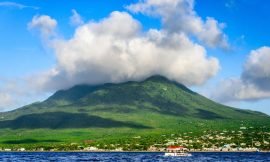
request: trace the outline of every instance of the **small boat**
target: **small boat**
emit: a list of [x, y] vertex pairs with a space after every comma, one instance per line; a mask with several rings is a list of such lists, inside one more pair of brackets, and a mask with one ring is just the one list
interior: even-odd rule
[[188, 154], [188, 149], [182, 146], [170, 146], [166, 149], [167, 151], [166, 153], [165, 151], [165, 156], [192, 156], [189, 152]]

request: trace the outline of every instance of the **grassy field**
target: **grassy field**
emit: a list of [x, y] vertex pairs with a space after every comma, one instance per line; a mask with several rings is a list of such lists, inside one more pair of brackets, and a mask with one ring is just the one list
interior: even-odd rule
[[[139, 113], [139, 117], [133, 116], [129, 116], [122, 114], [118, 114], [116, 117], [114, 114], [112, 119], [122, 119], [118, 121], [132, 121], [133, 118], [142, 119], [137, 121], [138, 124], [142, 123], [150, 128], [112, 127], [108, 128], [93, 127], [85, 128], [59, 128], [51, 129], [53, 128], [30, 129], [15, 129], [5, 128], [0, 130], [0, 147], [7, 148], [18, 148], [22, 147], [31, 149], [34, 148], [47, 147], [51, 146], [58, 147], [62, 145], [69, 145], [76, 142], [79, 145], [87, 145], [86, 141], [91, 141], [94, 143], [105, 143], [103, 144], [117, 143], [121, 140], [132, 141], [133, 136], [134, 137], [140, 136], [145, 138], [150, 137], [155, 140], [150, 144], [160, 143], [159, 142], [160, 135], [181, 134], [179, 133], [193, 132], [192, 136], [199, 135], [208, 130], [216, 131], [229, 130], [239, 130], [239, 128], [244, 126], [247, 127], [261, 128], [262, 126], [266, 126], [265, 129], [269, 129], [269, 120], [255, 122], [252, 120], [243, 121], [222, 119], [214, 121], [182, 118], [173, 117], [169, 116], [165, 117], [163, 115], [155, 114], [148, 115], [143, 119]], [[107, 118], [113, 114], [106, 113], [102, 113], [103, 116]], [[160, 122], [154, 122], [158, 120]]]

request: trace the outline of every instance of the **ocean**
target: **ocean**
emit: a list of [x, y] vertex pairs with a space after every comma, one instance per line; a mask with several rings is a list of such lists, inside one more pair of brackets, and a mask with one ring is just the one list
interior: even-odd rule
[[226, 161], [235, 161], [252, 162], [256, 161], [265, 162], [270, 162], [270, 153], [258, 152], [232, 152], [234, 153], [228, 152], [202, 152], [192, 153], [192, 157], [164, 157], [162, 153], [126, 152], [96, 152], [98, 153], [90, 152], [0, 152], [0, 161], [9, 162], [9, 161], [14, 162], [22, 162], [26, 161], [29, 162], [42, 162], [51, 161], [70, 162], [91, 161], [120, 162], [131, 162], [135, 161], [142, 162], [164, 162], [162, 161], [169, 162], [175, 162], [179, 161], [188, 162], [193, 162], [193, 161], [197, 162]]

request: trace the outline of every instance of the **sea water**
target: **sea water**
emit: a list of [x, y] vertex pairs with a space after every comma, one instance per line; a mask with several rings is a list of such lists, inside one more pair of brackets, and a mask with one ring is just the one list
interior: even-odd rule
[[62, 162], [89, 161], [100, 161], [111, 162], [109, 161], [115, 162], [119, 161], [120, 162], [134, 162], [132, 161], [144, 162], [161, 161], [159, 162], [168, 161], [181, 161], [185, 162], [194, 161], [198, 162], [211, 161], [235, 161], [252, 162], [257, 161], [264, 162], [270, 161], [270, 153], [255, 152], [253, 153], [244, 152], [234, 153], [229, 153], [223, 152], [213, 153], [209, 152], [205, 153], [199, 152], [201, 153], [192, 153], [192, 157], [165, 157], [163, 153], [158, 153], [126, 152], [100, 152], [96, 153], [90, 152], [0, 152], [0, 161], [5, 161], [9, 162], [10, 161], [14, 162], [29, 161], [33, 162], [58, 161]]

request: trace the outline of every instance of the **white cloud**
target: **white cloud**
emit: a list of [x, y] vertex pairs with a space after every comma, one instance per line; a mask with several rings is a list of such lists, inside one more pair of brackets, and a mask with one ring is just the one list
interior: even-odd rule
[[13, 103], [13, 101], [10, 95], [6, 93], [2, 92], [0, 92], [0, 112], [6, 110], [8, 106], [12, 105]]
[[70, 18], [70, 24], [74, 26], [82, 25], [84, 22], [82, 18], [75, 9], [72, 9], [72, 16]]
[[232, 78], [224, 80], [218, 84], [217, 88], [212, 92], [211, 97], [212, 98], [218, 101], [223, 102], [228, 102], [244, 100], [249, 101], [258, 100], [268, 98], [270, 97], [270, 91], [264, 91], [260, 89], [255, 85], [251, 83], [246, 82], [238, 78]]
[[4, 1], [5, 2], [0, 2], [0, 8], [1, 6], [4, 7], [11, 7], [21, 9], [29, 8], [37, 10], [38, 8], [39, 10], [39, 7], [33, 6], [28, 6], [23, 4], [17, 3], [16, 2]]
[[261, 48], [251, 51], [251, 52], [247, 61], [244, 67], [244, 71], [242, 75], [242, 79], [248, 82], [250, 82], [254, 84], [259, 88], [262, 90], [269, 90], [270, 92], [270, 63], [269, 65], [270, 57], [270, 47], [261, 47]]
[[57, 26], [57, 21], [49, 16], [45, 15], [35, 15], [30, 23], [28, 23], [28, 28], [31, 29], [38, 29], [36, 30], [40, 31], [42, 37], [44, 38], [48, 38], [55, 35], [55, 30]]
[[131, 17], [128, 13], [122, 12], [112, 12], [110, 16], [98, 22], [92, 22], [83, 25], [77, 28], [73, 38], [66, 40], [60, 40], [54, 41], [54, 48], [58, 63], [54, 69], [47, 73], [47, 79], [42, 81], [46, 86], [47, 89], [53, 89], [66, 88], [78, 84], [86, 83], [91, 84], [99, 84], [109, 82], [122, 82], [130, 80], [140, 80], [155, 74], [162, 75], [176, 81], [189, 85], [198, 85], [202, 84], [215, 75], [220, 67], [217, 59], [212, 57], [207, 57], [204, 47], [192, 42], [184, 33], [168, 33], [167, 31], [152, 29], [146, 32], [142, 32], [140, 23]]
[[270, 66], [269, 62], [270, 58], [270, 47], [261, 47], [261, 48], [251, 51], [247, 60], [244, 66], [244, 69], [240, 78], [233, 79], [229, 79], [225, 80], [218, 85], [217, 91], [212, 94], [213, 98], [218, 99], [216, 100], [227, 102], [225, 101], [244, 100], [258, 100], [268, 98], [270, 98]]
[[210, 47], [221, 47], [226, 49], [230, 47], [227, 41], [227, 36], [223, 33], [224, 23], [219, 23], [213, 18], [207, 17], [205, 21], [199, 16], [197, 14], [194, 10], [194, 0], [142, 0], [137, 3], [127, 6], [126, 8], [131, 11], [135, 13], [140, 13], [156, 17], [160, 17], [162, 21], [165, 30], [169, 32], [178, 32], [176, 33], [183, 32], [189, 34], [196, 37], [196, 38]]
[[2, 111], [6, 111], [14, 109], [25, 105], [41, 99], [44, 99], [44, 96], [47, 97], [47, 93], [36, 87], [37, 83], [36, 79], [32, 76], [30, 77], [25, 78], [7, 79], [1, 79], [0, 77], [0, 112]]

